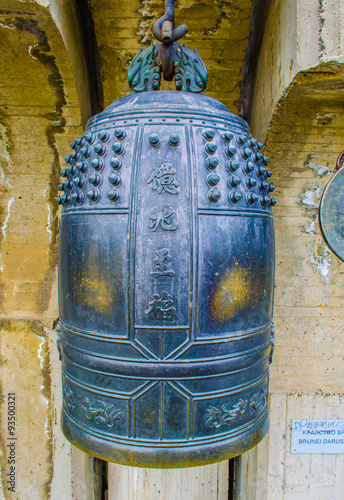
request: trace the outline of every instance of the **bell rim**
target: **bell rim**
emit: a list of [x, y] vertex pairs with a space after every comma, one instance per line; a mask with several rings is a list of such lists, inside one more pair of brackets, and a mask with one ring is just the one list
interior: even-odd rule
[[237, 457], [254, 447], [266, 436], [270, 426], [268, 406], [264, 411], [257, 420], [254, 427], [234, 437], [232, 436], [225, 440], [220, 437], [221, 441], [213, 443], [196, 445], [190, 442], [177, 448], [173, 447], [169, 448], [161, 446], [157, 442], [156, 446], [145, 447], [136, 445], [132, 446], [111, 442], [103, 438], [88, 434], [75, 427], [62, 410], [61, 429], [66, 438], [76, 447], [92, 456], [108, 462], [133, 467], [160, 469], [188, 468], [208, 465]]

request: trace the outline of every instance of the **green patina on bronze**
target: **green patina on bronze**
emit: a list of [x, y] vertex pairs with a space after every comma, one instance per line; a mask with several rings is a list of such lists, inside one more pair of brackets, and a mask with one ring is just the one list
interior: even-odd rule
[[160, 42], [156, 46], [152, 43], [148, 48], [142, 51], [142, 48], [132, 61], [128, 70], [128, 82], [131, 89], [136, 92], [159, 90], [161, 81], [161, 74], [168, 82], [175, 78], [176, 90], [198, 93], [204, 91], [207, 85], [208, 73], [205, 65], [195, 49], [194, 52], [185, 45], [182, 46], [176, 41], [185, 35], [188, 29], [184, 24], [174, 29], [174, 0], [165, 0], [165, 14], [159, 19], [155, 23], [153, 27], [153, 33], [156, 39]]

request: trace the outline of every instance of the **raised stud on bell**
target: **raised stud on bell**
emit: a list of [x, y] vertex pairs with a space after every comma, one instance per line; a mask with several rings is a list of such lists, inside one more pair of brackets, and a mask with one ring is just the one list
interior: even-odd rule
[[258, 153], [255, 154], [255, 155], [257, 159], [257, 161], [261, 161], [263, 160], [263, 156], [262, 154], [258, 152]]
[[[72, 189], [73, 185], [73, 182], [68, 180], [67, 180], [62, 183], [62, 186], [64, 186], [60, 189], [66, 191], [68, 189]], [[61, 185], [60, 183], [60, 185], [59, 188]]]
[[229, 199], [231, 203], [235, 204], [239, 202], [242, 198], [242, 195], [240, 191], [234, 191], [229, 194]]
[[99, 198], [99, 192], [96, 190], [90, 190], [87, 192], [87, 196], [91, 201], [96, 202]]
[[123, 140], [126, 136], [126, 132], [124, 130], [120, 129], [116, 129], [114, 132], [114, 134], [118, 141], [119, 140]]
[[264, 181], [258, 183], [258, 187], [260, 191], [267, 190], [269, 189], [269, 185], [268, 182]]
[[215, 169], [218, 166], [219, 162], [218, 158], [216, 157], [208, 157], [206, 160], [206, 167], [211, 170]]
[[247, 141], [247, 136], [243, 135], [240, 135], [240, 136], [236, 138], [236, 141], [239, 146], [243, 146]]
[[215, 202], [219, 200], [221, 196], [220, 192], [215, 188], [210, 190], [207, 195], [210, 202]]
[[241, 180], [239, 176], [234, 175], [228, 178], [228, 185], [233, 188], [234, 188], [241, 184]]
[[231, 162], [227, 162], [226, 165], [227, 170], [232, 173], [238, 170], [240, 166], [240, 164], [239, 163], [234, 161], [229, 161]]
[[215, 134], [215, 131], [212, 129], [208, 129], [204, 131], [202, 135], [203, 135], [204, 139], [208, 140], [206, 141], [210, 141], [214, 138]]
[[233, 134], [229, 132], [225, 132], [221, 134], [221, 139], [224, 141], [222, 142], [229, 143], [233, 138]]
[[97, 159], [93, 159], [91, 163], [92, 168], [93, 168], [98, 171], [102, 169], [104, 165], [104, 164], [103, 160], [96, 158]]
[[253, 204], [258, 201], [258, 196], [254, 193], [249, 193], [246, 195], [247, 201], [250, 205]]
[[269, 159], [265, 156], [263, 156], [262, 160], [265, 165], [268, 165], [269, 161]]
[[80, 172], [85, 173], [87, 169], [86, 163], [82, 162], [78, 162], [76, 165], [76, 167]]
[[119, 170], [122, 166], [122, 161], [120, 159], [116, 158], [112, 158], [110, 161], [110, 166], [115, 170]]
[[249, 189], [255, 186], [257, 183], [256, 179], [252, 178], [253, 177], [248, 177], [246, 180], [246, 185], [248, 189], [249, 187]]
[[267, 168], [266, 173], [266, 174], [269, 179], [272, 175], [272, 171], [268, 169]]
[[259, 199], [261, 205], [264, 206], [270, 207], [271, 205], [271, 198], [270, 200], [269, 196], [260, 196]]
[[101, 156], [105, 154], [106, 150], [106, 149], [105, 145], [104, 145], [100, 143], [98, 143], [94, 148], [94, 150], [97, 154]]
[[277, 204], [277, 200], [275, 198], [271, 198], [271, 205], [274, 206]]
[[102, 131], [98, 133], [98, 137], [103, 143], [108, 141], [110, 136], [110, 134], [109, 133], [105, 131]]
[[107, 195], [108, 199], [114, 202], [118, 201], [119, 197], [120, 197], [119, 194], [118, 190], [109, 190], [107, 193]]
[[95, 139], [95, 135], [94, 137], [91, 132], [87, 132], [84, 137], [85, 137], [86, 141], [90, 143], [91, 145], [94, 141]]
[[217, 145], [214, 143], [207, 143], [205, 147], [205, 151], [209, 154], [213, 154], [215, 153], [217, 149]]
[[101, 176], [96, 174], [91, 176], [90, 176], [88, 180], [89, 180], [89, 181], [92, 185], [97, 186], [100, 184], [101, 180]]
[[71, 195], [71, 199], [75, 202], [79, 204], [83, 201], [83, 193], [79, 192], [80, 193], [74, 193]]
[[84, 156], [86, 157], [84, 158], [89, 158], [89, 157], [91, 154], [91, 148], [87, 146], [84, 146], [80, 151], [80, 153]]
[[178, 135], [176, 134], [171, 134], [171, 135], [168, 142], [169, 142], [170, 146], [175, 147], [177, 147], [180, 143], [180, 139]]
[[58, 205], [61, 205], [62, 204], [62, 200], [60, 196], [58, 197], [57, 197], [56, 201]]
[[250, 174], [248, 173], [253, 172], [255, 166], [254, 166], [253, 162], [247, 162], [243, 167], [243, 171], [244, 169], [245, 173]]
[[124, 146], [121, 144], [117, 142], [113, 144], [112, 148], [113, 152], [117, 155], [121, 155], [122, 154], [124, 150]]
[[230, 158], [234, 156], [236, 154], [237, 150], [234, 146], [230, 146], [226, 148], [225, 151], [226, 156]]
[[70, 204], [71, 198], [69, 195], [64, 194], [61, 198], [61, 201], [63, 205], [68, 204]]
[[219, 183], [220, 179], [219, 175], [215, 173], [209, 173], [207, 176], [206, 180], [208, 185], [212, 187], [212, 186], [216, 186]]
[[241, 151], [241, 155], [245, 160], [249, 158], [250, 157], [252, 153], [250, 149], [249, 148], [245, 148], [245, 149]]
[[269, 189], [270, 192], [273, 192], [275, 190], [275, 186], [272, 184], [270, 184], [268, 189]]
[[121, 177], [119, 173], [112, 173], [108, 178], [109, 182], [113, 185], [115, 186], [119, 185], [121, 181]]
[[160, 142], [159, 137], [158, 138], [157, 134], [151, 134], [148, 139], [149, 144], [151, 147], [155, 147], [159, 146]]
[[73, 182], [74, 182], [74, 183], [77, 187], [81, 188], [83, 187], [85, 183], [85, 179], [81, 177], [76, 177]]
[[264, 167], [263, 166], [259, 166], [257, 173], [258, 177], [259, 176], [263, 175], [265, 178], [266, 172], [266, 171]]

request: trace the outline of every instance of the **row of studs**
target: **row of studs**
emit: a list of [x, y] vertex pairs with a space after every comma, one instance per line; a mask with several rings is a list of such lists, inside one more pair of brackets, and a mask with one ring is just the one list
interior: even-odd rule
[[[254, 150], [253, 159], [258, 162], [260, 161], [266, 165], [268, 164], [268, 158], [257, 151], [263, 147], [263, 144], [252, 138], [248, 142], [248, 137], [244, 135], [239, 135], [235, 140], [240, 148], [247, 142]], [[249, 204], [255, 203], [259, 198], [262, 206], [267, 205], [276, 205], [276, 200], [267, 196], [258, 197], [255, 193], [249, 193], [245, 196]], [[240, 177], [235, 175], [228, 178], [228, 186], [235, 189], [241, 182]], [[236, 203], [241, 200], [242, 196], [240, 191], [230, 192], [229, 199], [232, 203]], [[264, 189], [271, 191], [275, 189], [273, 185], [261, 180], [258, 185], [260, 192]], [[218, 158], [214, 157], [212, 158], [207, 158], [206, 163], [207, 167], [214, 170], [218, 164]], [[237, 152], [236, 146], [230, 145], [224, 150], [227, 157], [232, 158]], [[217, 149], [217, 145], [212, 142], [208, 142], [205, 147], [205, 151], [209, 154], [214, 154]], [[236, 171], [240, 166], [238, 162], [226, 162], [227, 170], [231, 173]], [[220, 198], [220, 194], [217, 189], [209, 191], [208, 198], [211, 201], [216, 201]], [[205, 140], [210, 141], [214, 138], [215, 134], [213, 129], [208, 129], [202, 133]], [[220, 135], [223, 142], [228, 143], [233, 139], [233, 134], [229, 132], [225, 132]], [[248, 174], [254, 170], [255, 166], [253, 162], [246, 162], [243, 168], [245, 173]], [[215, 185], [219, 182], [220, 178], [217, 174], [211, 175], [210, 173], [207, 177], [207, 183], [209, 184], [208, 180]], [[269, 178], [272, 174], [271, 170], [266, 171], [264, 167], [258, 165], [258, 177], [265, 174]], [[249, 190], [257, 184], [257, 180], [249, 176], [245, 183]], [[252, 151], [248, 148], [241, 151], [241, 156], [245, 161], [252, 155]]]
[[[157, 134], [151, 134], [148, 138], [148, 144], [152, 147], [158, 147], [160, 144], [160, 140]], [[177, 147], [180, 143], [180, 139], [178, 134], [174, 133], [170, 135], [168, 142], [171, 147]]]
[[217, 150], [217, 146], [215, 143], [211, 142], [215, 135], [215, 131], [211, 129], [207, 129], [202, 134], [204, 138], [207, 142], [204, 147], [205, 153], [212, 156], [206, 156], [205, 165], [207, 169], [213, 171], [206, 176], [206, 182], [210, 189], [207, 194], [208, 200], [213, 203], [219, 200], [221, 196], [221, 194], [215, 186], [220, 182], [220, 177], [215, 171], [219, 163], [218, 157], [213, 156]]
[[[72, 164], [60, 173], [65, 177], [74, 177], [77, 169], [83, 174], [87, 172], [87, 167], [86, 163], [81, 161], [81, 155], [88, 159], [91, 153], [91, 148], [85, 143], [94, 144], [96, 137], [89, 132], [82, 137], [71, 143], [71, 147], [75, 150], [65, 159], [67, 163]], [[84, 177], [77, 177], [74, 179], [68, 179], [59, 185], [59, 189], [64, 191], [73, 189], [73, 185], [82, 189], [86, 183]], [[101, 142], [94, 146], [94, 150], [99, 156], [103, 156], [107, 150], [104, 144], [110, 140], [110, 134], [105, 131], [101, 131], [97, 134]], [[72, 200], [80, 204], [83, 200], [84, 196], [82, 192], [69, 194], [66, 193], [62, 196], [57, 198], [58, 204], [69, 204]], [[118, 186], [121, 181], [120, 173], [114, 173], [109, 176], [109, 181], [112, 186]], [[96, 202], [100, 196], [99, 191], [95, 189], [91, 189], [85, 194], [90, 200]], [[91, 165], [96, 171], [100, 171], [104, 164], [103, 160], [97, 158], [92, 160]], [[101, 176], [97, 174], [89, 176], [88, 180], [93, 186], [97, 187], [101, 181]], [[107, 197], [112, 201], [117, 201], [119, 198], [119, 191], [112, 189], [107, 193]], [[122, 161], [117, 158], [112, 158], [109, 163], [115, 170], [119, 170], [122, 165]], [[112, 147], [115, 154], [122, 154], [124, 150], [123, 144], [116, 142]], [[126, 137], [126, 133], [121, 129], [116, 129], [114, 132], [115, 137], [120, 141]]]

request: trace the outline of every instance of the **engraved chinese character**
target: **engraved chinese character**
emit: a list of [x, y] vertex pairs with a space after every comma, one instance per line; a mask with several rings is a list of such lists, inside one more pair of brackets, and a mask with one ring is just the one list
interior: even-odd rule
[[178, 192], [179, 182], [175, 179], [176, 171], [172, 166], [172, 163], [168, 162], [164, 162], [160, 167], [154, 168], [146, 184], [152, 184], [152, 189], [160, 194], [164, 191], [170, 194], [177, 194]]
[[176, 215], [174, 211], [171, 207], [165, 207], [154, 215], [150, 217], [151, 223], [150, 221], [149, 228], [155, 232], [160, 224], [163, 230], [174, 231], [178, 229], [178, 224], [175, 219], [176, 219]]
[[169, 250], [164, 248], [156, 251], [155, 253], [155, 257], [153, 261], [156, 267], [156, 271], [150, 273], [151, 276], [155, 278], [163, 276], [175, 277], [175, 270], [170, 269], [170, 265], [172, 258], [169, 253]]
[[171, 295], [164, 291], [161, 295], [161, 297], [157, 294], [153, 294], [153, 300], [149, 304], [149, 308], [146, 312], [146, 316], [150, 316], [150, 319], [157, 320], [166, 320], [173, 321], [176, 309], [173, 305], [173, 300]]

